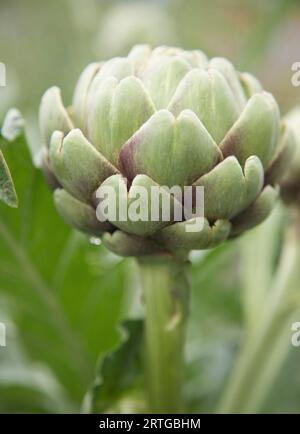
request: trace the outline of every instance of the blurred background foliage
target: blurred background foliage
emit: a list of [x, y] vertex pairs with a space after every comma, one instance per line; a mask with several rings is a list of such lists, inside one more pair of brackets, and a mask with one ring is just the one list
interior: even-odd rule
[[[124, 260], [109, 253], [95, 240], [90, 240], [70, 230], [57, 215], [53, 207], [51, 194], [38, 170], [31, 165], [31, 158], [36, 161], [40, 143], [37, 128], [37, 112], [41, 96], [48, 87], [55, 84], [62, 88], [65, 104], [70, 102], [75, 82], [83, 67], [91, 61], [125, 54], [133, 44], [140, 43], [180, 45], [186, 49], [200, 48], [210, 56], [225, 56], [230, 58], [240, 70], [247, 70], [257, 75], [265, 88], [276, 96], [284, 112], [300, 101], [300, 89], [291, 85], [291, 65], [300, 59], [300, 3], [296, 0], [153, 0], [149, 1], [85, 0], [12, 0], [0, 2], [0, 60], [7, 66], [7, 86], [0, 88], [0, 120], [10, 106], [17, 106], [26, 118], [31, 157], [27, 151], [23, 137], [8, 145], [2, 140], [0, 145], [13, 174], [20, 202], [19, 210], [10, 210], [0, 203], [0, 321], [7, 325], [7, 348], [0, 348], [0, 412], [71, 412], [80, 410], [83, 398], [93, 380], [96, 362], [118, 343], [120, 336], [117, 325], [127, 314], [138, 316], [141, 295], [132, 260]], [[241, 289], [246, 271], [241, 258], [241, 242], [230, 242], [212, 252], [192, 254], [192, 300], [187, 349], [186, 396], [189, 412], [214, 411], [226, 378], [232, 368], [235, 355], [245, 335], [243, 296]], [[285, 365], [279, 370], [277, 379], [259, 411], [299, 411], [300, 399], [299, 350], [291, 348]], [[280, 242], [272, 247], [276, 257]]]

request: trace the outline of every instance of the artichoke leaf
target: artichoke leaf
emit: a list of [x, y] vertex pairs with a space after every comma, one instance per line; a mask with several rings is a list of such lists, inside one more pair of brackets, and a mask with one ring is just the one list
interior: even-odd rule
[[183, 110], [176, 119], [172, 113], [166, 110], [159, 110], [128, 141], [121, 149], [119, 159], [119, 167], [128, 179], [132, 179], [139, 173], [144, 173], [161, 185], [176, 186], [185, 186], [190, 185], [199, 177], [212, 169], [222, 158], [222, 154], [211, 136], [192, 110]]
[[50, 152], [50, 163], [56, 177], [60, 183], [68, 192], [81, 201], [88, 203], [92, 201], [93, 195], [96, 190], [105, 179], [113, 174], [118, 172], [116, 168], [104, 158], [84, 136], [80, 129], [74, 129], [65, 137], [61, 131], [54, 132], [51, 139]]
[[159, 245], [149, 238], [142, 237], [130, 234], [117, 230], [111, 234], [109, 233], [105, 233], [102, 238], [103, 244], [111, 251], [117, 255], [125, 257], [138, 256], [148, 256], [167, 253]]
[[253, 95], [248, 102], [245, 108], [236, 122], [228, 132], [220, 145], [220, 149], [225, 157], [232, 155], [236, 156], [242, 166], [250, 155], [256, 155], [261, 161], [265, 169], [271, 160], [278, 142], [279, 132], [279, 111], [278, 106], [273, 96], [266, 92], [262, 93]]
[[[142, 236], [150, 236], [163, 227], [171, 224], [174, 220], [174, 216], [178, 216], [178, 220], [182, 220], [183, 212], [180, 198], [176, 199], [167, 188], [161, 187], [146, 175], [136, 175], [128, 191], [127, 180], [121, 175], [113, 175], [102, 183], [97, 195], [98, 198], [101, 189], [102, 201], [102, 211], [99, 209], [99, 216], [107, 213], [107, 218], [113, 224], [120, 229], [131, 234]], [[160, 196], [155, 196], [157, 191]]]
[[67, 224], [76, 229], [82, 232], [95, 236], [99, 236], [103, 233], [112, 230], [112, 226], [107, 222], [100, 222], [97, 218], [95, 209], [89, 205], [80, 201], [72, 196], [66, 191], [63, 189], [57, 189], [54, 193], [54, 202], [57, 210], [60, 215]]
[[227, 158], [214, 168], [207, 174], [198, 179], [193, 185], [204, 186], [204, 207], [205, 215], [209, 221], [213, 222], [220, 219], [230, 219], [251, 204], [256, 198], [262, 189], [264, 180], [264, 174], [261, 162], [256, 156], [249, 157], [246, 162], [243, 171], [238, 161], [235, 157], [232, 156]]
[[92, 101], [88, 117], [88, 136], [97, 149], [109, 160], [115, 164], [117, 163], [119, 151], [122, 146], [151, 116], [155, 110], [153, 103], [142, 83], [138, 78], [131, 76], [119, 81], [113, 77], [107, 78], [99, 88]]
[[47, 90], [43, 96], [40, 106], [39, 113], [39, 121], [40, 129], [44, 143], [49, 148], [51, 137], [54, 131], [58, 130], [66, 134], [74, 127], [68, 113], [63, 104], [61, 96], [61, 92], [59, 88], [54, 86]]
[[191, 232], [186, 227], [195, 224], [194, 218], [186, 221], [176, 223], [161, 230], [153, 238], [168, 250], [174, 252], [178, 252], [182, 251], [187, 252], [190, 250], [200, 250], [210, 248], [226, 240], [230, 233], [231, 225], [229, 221], [225, 220], [218, 220], [212, 225], [210, 225], [207, 219], [204, 219], [204, 224], [201, 231]]
[[231, 221], [232, 225], [232, 230], [230, 236], [233, 237], [238, 235], [243, 232], [252, 228], [263, 222], [270, 214], [274, 208], [277, 199], [279, 195], [279, 188], [274, 188], [269, 185], [264, 188], [264, 189], [258, 197], [248, 208], [238, 215]]
[[183, 78], [167, 108], [177, 117], [183, 109], [190, 109], [197, 115], [217, 144], [219, 144], [229, 130], [238, 118], [240, 111], [235, 97], [228, 83], [223, 75], [218, 70], [214, 69], [205, 70], [203, 69], [193, 69]]

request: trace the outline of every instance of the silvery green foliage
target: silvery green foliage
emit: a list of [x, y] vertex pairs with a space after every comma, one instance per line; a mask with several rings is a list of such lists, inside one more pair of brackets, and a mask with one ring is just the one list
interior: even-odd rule
[[[11, 174], [1, 149], [0, 150], [0, 200], [9, 206], [14, 208], [18, 206], [18, 200], [14, 184], [12, 179]], [[13, 142], [23, 132], [24, 126], [24, 120], [18, 109], [12, 108], [7, 113], [3, 122], [1, 130], [1, 134], [2, 138], [8, 142]]]
[[[294, 137], [286, 123], [281, 121], [278, 106], [273, 96], [263, 90], [257, 79], [248, 73], [239, 73], [229, 61], [223, 58], [208, 59], [202, 51], [188, 51], [164, 46], [152, 49], [148, 46], [134, 46], [127, 57], [87, 65], [76, 86], [71, 106], [66, 109], [62, 102], [60, 90], [53, 86], [44, 94], [40, 108], [40, 127], [45, 147], [44, 160], [44, 171], [49, 182], [55, 190], [54, 196], [56, 207], [64, 219], [75, 228], [96, 236], [102, 236], [103, 242], [113, 251], [121, 255], [146, 255], [164, 252], [186, 252], [190, 250], [210, 248], [258, 224], [268, 216], [272, 209], [278, 193], [276, 185], [292, 156], [294, 145]], [[203, 186], [205, 198], [205, 223], [202, 232], [192, 233], [186, 231], [187, 221], [151, 224], [151, 232], [148, 222], [98, 222], [95, 212], [95, 192], [104, 182], [117, 190], [117, 183], [120, 179], [126, 187], [139, 185], [149, 188], [153, 185]]]

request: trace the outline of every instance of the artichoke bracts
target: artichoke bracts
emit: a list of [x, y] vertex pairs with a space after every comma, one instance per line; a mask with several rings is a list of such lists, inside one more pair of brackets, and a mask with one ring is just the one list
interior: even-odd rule
[[[115, 58], [103, 63], [92, 63], [82, 73], [75, 89], [72, 106], [64, 108], [59, 88], [51, 87], [43, 97], [40, 109], [40, 126], [45, 148], [43, 168], [50, 185], [55, 189], [54, 200], [59, 213], [72, 226], [82, 231], [102, 238], [105, 245], [115, 253], [126, 256], [150, 255], [165, 252], [187, 252], [192, 249], [204, 249], [212, 247], [260, 223], [269, 215], [278, 194], [276, 184], [284, 172], [293, 152], [293, 135], [285, 124], [281, 122], [278, 106], [272, 95], [264, 91], [256, 78], [247, 73], [239, 73], [228, 60], [221, 58], [208, 59], [201, 51], [184, 51], [176, 48], [160, 47], [152, 50], [147, 46], [135, 46], [126, 58]], [[117, 195], [124, 194], [130, 196], [131, 188], [139, 186], [149, 189], [153, 186], [204, 186], [204, 228], [197, 233], [185, 230], [190, 221], [112, 221], [100, 222], [96, 216], [97, 199], [96, 192], [100, 185], [111, 186]], [[121, 194], [117, 186], [121, 184], [123, 189]]]
[[300, 205], [300, 106], [292, 110], [285, 118], [286, 123], [289, 125], [290, 129], [294, 132], [296, 145], [295, 148], [295, 153], [292, 164], [280, 183], [281, 187], [281, 193], [283, 200], [288, 204], [297, 206], [299, 209]]

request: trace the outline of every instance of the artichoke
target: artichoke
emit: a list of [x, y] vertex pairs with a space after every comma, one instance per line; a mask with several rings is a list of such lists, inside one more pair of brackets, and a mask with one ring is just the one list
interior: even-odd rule
[[289, 125], [290, 129], [294, 132], [296, 145], [295, 146], [295, 155], [292, 163], [288, 171], [285, 175], [281, 181], [281, 194], [283, 199], [287, 204], [294, 205], [300, 208], [300, 105], [288, 113], [285, 118], [285, 122]]
[[[170, 47], [135, 46], [125, 58], [116, 58], [103, 62], [90, 64], [82, 73], [76, 86], [71, 107], [64, 108], [59, 88], [51, 87], [43, 96], [40, 108], [40, 127], [45, 149], [43, 160], [43, 169], [47, 179], [54, 190], [54, 199], [58, 212], [67, 223], [81, 231], [102, 238], [104, 244], [115, 253], [126, 256], [138, 256], [165, 253], [177, 254], [195, 249], [210, 248], [258, 224], [268, 216], [278, 195], [277, 184], [291, 158], [294, 146], [293, 134], [285, 122], [281, 122], [278, 106], [273, 96], [263, 90], [258, 80], [249, 73], [239, 73], [229, 61], [223, 58], [208, 59], [202, 51], [187, 51]], [[204, 228], [198, 232], [187, 232], [188, 221], [112, 221], [100, 222], [96, 216], [97, 198], [95, 193], [100, 185], [112, 186], [118, 196], [122, 193], [116, 188], [121, 182], [123, 194], [130, 196], [132, 187], [142, 186], [149, 190], [152, 186], [202, 186], [204, 190]]]

